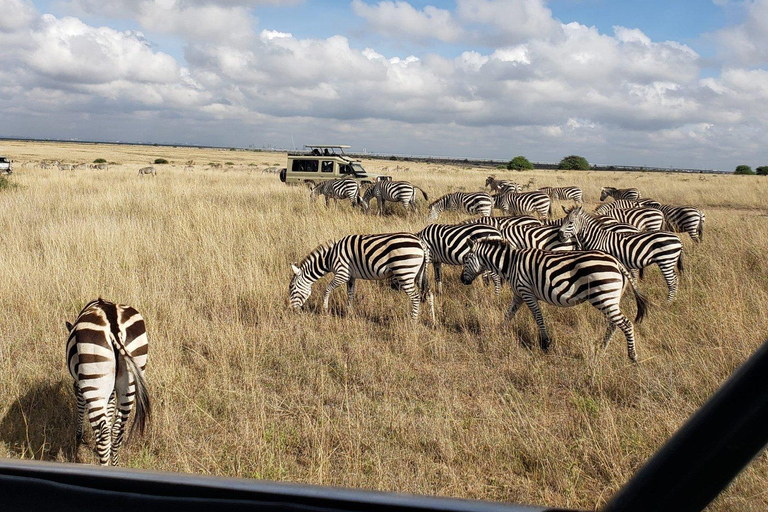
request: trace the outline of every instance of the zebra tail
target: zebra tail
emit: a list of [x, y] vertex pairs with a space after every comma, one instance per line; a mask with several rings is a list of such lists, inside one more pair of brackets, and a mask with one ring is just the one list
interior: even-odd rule
[[430, 288], [428, 276], [428, 266], [431, 260], [430, 250], [428, 244], [422, 240], [421, 243], [425, 255], [424, 260], [415, 277], [415, 280], [420, 290], [420, 299], [422, 303], [426, 302], [430, 292]]
[[701, 213], [700, 216], [700, 222], [697, 228], [698, 235], [699, 237], [699, 241], [703, 241], [703, 237], [704, 225], [705, 217], [703, 213]]
[[622, 273], [628, 280], [632, 288], [636, 302], [637, 308], [637, 314], [634, 323], [639, 325], [644, 319], [648, 312], [649, 301], [641, 292], [637, 282], [628, 270], [621, 264], [618, 265]]
[[422, 193], [425, 200], [426, 201], [428, 201], [428, 196], [427, 194], [424, 190], [417, 186], [414, 186], [414, 188], [418, 189]]
[[683, 252], [682, 248], [681, 250], [677, 262], [677, 268], [680, 272], [682, 274], [684, 270]]
[[134, 376], [135, 396], [136, 409], [126, 444], [129, 443], [135, 429], [138, 428], [140, 434], [144, 433], [145, 427], [151, 416], [151, 406], [146, 381], [140, 369], [121, 341], [116, 338], [114, 334], [110, 333], [111, 342], [125, 361], [128, 371]]

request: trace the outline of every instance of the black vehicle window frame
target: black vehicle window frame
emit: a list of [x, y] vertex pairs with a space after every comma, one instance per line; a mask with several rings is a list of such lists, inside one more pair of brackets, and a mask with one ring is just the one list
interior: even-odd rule
[[324, 160], [322, 161], [321, 162], [321, 172], [324, 173], [332, 173], [334, 170], [334, 161]]
[[299, 173], [314, 173], [318, 172], [318, 160], [294, 160], [292, 166], [292, 172]]

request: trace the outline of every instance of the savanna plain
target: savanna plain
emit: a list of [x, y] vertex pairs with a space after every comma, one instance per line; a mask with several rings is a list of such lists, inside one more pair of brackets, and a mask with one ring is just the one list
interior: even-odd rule
[[[524, 307], [511, 324], [503, 319], [512, 294], [506, 286], [499, 298], [479, 280], [469, 287], [460, 284], [458, 266], [444, 269], [444, 293], [436, 297], [437, 327], [433, 328], [424, 312], [418, 325], [409, 321], [407, 297], [379, 282], [358, 281], [354, 312], [347, 311], [344, 290], [333, 292], [330, 314], [322, 314], [321, 299], [328, 276], [318, 283], [302, 313], [286, 308], [291, 266], [319, 244], [348, 234], [420, 230], [426, 223], [426, 203], [419, 199], [420, 213], [409, 216], [397, 205], [388, 216], [366, 215], [343, 201], [326, 209], [324, 201], [311, 202], [306, 187], [286, 186], [264, 168], [285, 167], [285, 153], [226, 150], [2, 141], [0, 152], [16, 160], [11, 187], [0, 191], [0, 457], [95, 463], [91, 435], [79, 448], [75, 442], [75, 400], [65, 362], [66, 320], [73, 321], [86, 302], [99, 296], [136, 307], [146, 319], [150, 346], [147, 375], [154, 412], [147, 432], [121, 449], [122, 466], [589, 509], [600, 507], [766, 338], [768, 327], [768, 177], [543, 170], [520, 172], [447, 164], [363, 160], [364, 167], [421, 185], [432, 199], [451, 191], [480, 189], [489, 174], [537, 187], [575, 185], [583, 189], [588, 208], [598, 203], [600, 186], [637, 187], [646, 196], [671, 204], [698, 206], [706, 211], [705, 239], [698, 247], [683, 233], [685, 268], [676, 302], [666, 304], [666, 287], [658, 268], [647, 271], [640, 287], [653, 303], [645, 321], [637, 327], [638, 364], [629, 363], [623, 336], [618, 332], [605, 352], [597, 348], [606, 324], [601, 314], [587, 304], [567, 309], [542, 306], [554, 346], [548, 355], [538, 350], [534, 319]], [[709, 508], [720, 511], [768, 509], [768, 456], [762, 453]], [[61, 171], [20, 165], [49, 158], [75, 164], [99, 158], [112, 162], [108, 170]], [[171, 163], [157, 166], [157, 177], [137, 176], [137, 170], [159, 157]], [[627, 292], [621, 306], [634, 319], [634, 302]], [[444, 213], [439, 222], [456, 222], [466, 216]], [[190, 159], [195, 170], [183, 170]]]

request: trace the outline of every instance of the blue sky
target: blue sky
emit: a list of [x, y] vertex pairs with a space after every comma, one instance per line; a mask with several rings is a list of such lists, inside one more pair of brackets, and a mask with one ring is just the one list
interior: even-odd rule
[[318, 137], [382, 153], [507, 158], [521, 153], [536, 161], [556, 161], [565, 154], [580, 153], [599, 163], [715, 168], [768, 164], [765, 133], [768, 105], [768, 0], [729, 1], [473, 0], [422, 2], [355, 0], [348, 2], [277, 0], [0, 0], [0, 66], [11, 71], [0, 77], [0, 113], [14, 122], [0, 125], [0, 136], [96, 139], [233, 146], [279, 146], [318, 142]]

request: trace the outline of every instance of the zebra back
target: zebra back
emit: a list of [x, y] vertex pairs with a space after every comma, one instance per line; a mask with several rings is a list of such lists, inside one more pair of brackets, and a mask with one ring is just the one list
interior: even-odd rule
[[487, 237], [502, 238], [501, 232], [493, 226], [481, 223], [468, 223], [451, 225], [431, 224], [416, 234], [428, 244], [432, 261], [452, 265], [461, 265], [470, 249], [471, 242], [478, 239]]

